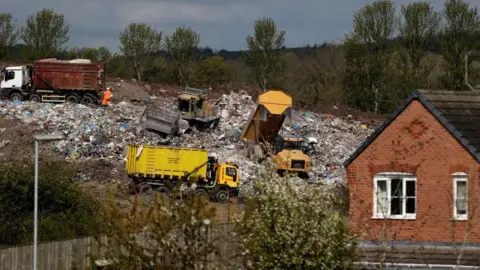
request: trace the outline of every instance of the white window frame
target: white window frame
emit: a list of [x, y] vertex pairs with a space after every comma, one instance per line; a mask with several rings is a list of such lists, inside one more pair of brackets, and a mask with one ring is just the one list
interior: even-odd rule
[[[452, 174], [453, 184], [453, 219], [456, 220], [467, 220], [468, 218], [468, 176], [466, 173], [462, 172], [457, 172]], [[457, 214], [457, 183], [460, 182], [465, 182], [466, 184], [466, 213], [464, 214]]]
[[[415, 175], [410, 173], [388, 172], [379, 173], [374, 176], [373, 204], [374, 206], [373, 219], [401, 219], [412, 220], [416, 219], [416, 214], [418, 210], [417, 199], [418, 196], [417, 191], [417, 180]], [[403, 213], [400, 215], [391, 215], [391, 180], [394, 179], [398, 179], [398, 178], [402, 179], [402, 209]], [[377, 185], [378, 181], [387, 181], [387, 194], [388, 202], [387, 207], [388, 211], [385, 213], [377, 213], [377, 190], [378, 186]], [[415, 181], [415, 214], [406, 213], [406, 181]]]

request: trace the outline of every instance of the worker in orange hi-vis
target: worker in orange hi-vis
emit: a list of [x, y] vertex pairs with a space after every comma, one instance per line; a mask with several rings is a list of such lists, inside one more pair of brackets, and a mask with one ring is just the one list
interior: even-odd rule
[[102, 105], [109, 105], [110, 103], [110, 101], [113, 95], [112, 94], [110, 86], [109, 88], [108, 86], [104, 92], [102, 103]]

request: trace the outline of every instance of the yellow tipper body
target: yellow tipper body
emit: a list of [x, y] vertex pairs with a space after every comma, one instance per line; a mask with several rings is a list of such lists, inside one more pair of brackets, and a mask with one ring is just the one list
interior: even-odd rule
[[131, 176], [137, 176], [149, 178], [172, 178], [181, 177], [188, 173], [193, 171], [200, 166], [203, 166], [188, 177], [191, 180], [195, 180], [199, 178], [206, 178], [207, 172], [207, 167], [201, 165], [208, 161], [208, 151], [202, 149], [161, 146], [149, 146], [129, 145], [128, 147], [126, 167], [127, 174]]
[[256, 108], [251, 114], [247, 123], [244, 128], [241, 138], [245, 141], [250, 141], [261, 142], [265, 141], [271, 143], [279, 132], [285, 120], [290, 120], [291, 116], [292, 97], [280, 90], [270, 90], [259, 95]]

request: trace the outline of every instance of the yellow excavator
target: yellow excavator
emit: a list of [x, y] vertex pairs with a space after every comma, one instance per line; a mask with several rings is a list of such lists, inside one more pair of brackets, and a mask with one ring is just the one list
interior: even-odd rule
[[269, 90], [259, 95], [255, 109], [251, 114], [248, 121], [243, 130], [241, 140], [247, 142], [254, 142], [260, 144], [264, 153], [265, 157], [270, 157], [280, 173], [289, 172], [296, 172], [301, 178], [308, 178], [308, 173], [311, 168], [311, 158], [303, 152], [302, 147], [303, 140], [293, 135], [279, 134], [282, 126], [285, 121], [290, 122], [292, 117], [292, 97], [284, 92], [279, 90]]

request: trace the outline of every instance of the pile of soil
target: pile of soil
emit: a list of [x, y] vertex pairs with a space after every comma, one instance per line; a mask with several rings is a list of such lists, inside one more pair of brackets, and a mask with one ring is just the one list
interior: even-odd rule
[[10, 160], [28, 156], [33, 156], [34, 150], [34, 140], [32, 136], [34, 132], [33, 128], [29, 125], [21, 122], [2, 118], [0, 118], [0, 160]]

